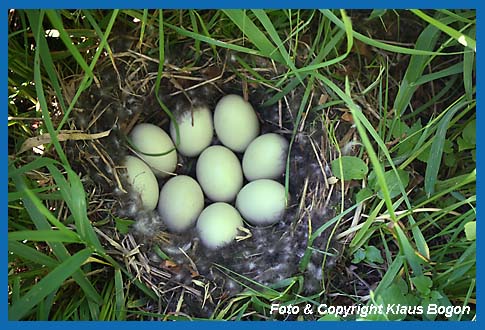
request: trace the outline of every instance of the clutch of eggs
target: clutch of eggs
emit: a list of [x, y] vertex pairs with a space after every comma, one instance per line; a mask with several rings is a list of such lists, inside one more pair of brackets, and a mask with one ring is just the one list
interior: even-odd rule
[[[279, 134], [270, 133], [259, 136], [260, 125], [256, 114], [251, 104], [238, 95], [226, 95], [218, 102], [213, 115], [208, 106], [197, 107], [180, 114], [170, 124], [170, 137], [164, 130], [153, 124], [139, 124], [131, 131], [130, 138], [138, 157], [127, 156], [125, 161], [129, 182], [134, 190], [140, 195], [144, 208], [148, 210], [157, 210], [170, 231], [180, 233], [194, 227], [203, 244], [210, 249], [217, 249], [233, 242], [240, 228], [244, 226], [244, 221], [254, 226], [267, 226], [276, 223], [282, 216], [286, 207], [285, 187], [277, 181], [284, 172], [288, 150], [288, 141]], [[196, 167], [196, 179], [186, 175], [178, 175], [166, 180], [166, 177], [175, 171], [177, 163], [177, 152], [186, 157], [198, 157]], [[219, 140], [223, 145], [210, 146], [215, 131]], [[167, 181], [159, 188], [156, 176]], [[242, 165], [236, 153], [242, 153]], [[244, 177], [250, 182], [243, 187]], [[211, 203], [204, 208], [205, 199]]]

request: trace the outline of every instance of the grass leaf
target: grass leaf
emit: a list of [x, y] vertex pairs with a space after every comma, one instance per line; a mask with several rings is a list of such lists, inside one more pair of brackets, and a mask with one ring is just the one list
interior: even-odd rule
[[90, 78], [94, 78], [92, 70], [88, 65], [79, 51], [77, 47], [75, 47], [73, 42], [67, 32], [64, 26], [61, 18], [58, 12], [51, 10], [47, 10], [46, 14], [54, 27], [56, 29], [59, 31], [59, 35], [64, 44], [67, 48], [72, 56], [74, 58], [84, 71]]
[[475, 70], [475, 53], [471, 52], [465, 52], [463, 55], [463, 80], [465, 91], [466, 96], [468, 101], [472, 101], [473, 99], [473, 74]]
[[96, 252], [104, 254], [105, 252], [98, 238], [88, 217], [87, 213], [86, 194], [82, 183], [79, 177], [71, 168], [66, 169], [70, 186], [70, 193], [72, 197], [70, 208], [76, 223], [76, 227], [84, 241], [94, 247]]
[[[398, 116], [404, 113], [408, 106], [413, 96], [419, 85], [419, 80], [422, 79], [422, 74], [431, 55], [412, 55], [405, 74], [399, 87], [398, 93], [394, 101], [394, 108], [396, 109]], [[430, 25], [423, 30], [417, 39], [415, 49], [424, 50], [433, 50], [440, 35], [440, 31], [434, 27]]]
[[281, 55], [286, 66], [290, 68], [296, 76], [299, 81], [303, 84], [303, 81], [301, 76], [298, 72], [293, 60], [290, 55], [285, 48], [283, 43], [279, 36], [277, 31], [270, 19], [264, 11], [259, 9], [260, 10], [252, 10], [252, 11], [258, 19], [263, 25], [277, 47]]
[[[51, 226], [46, 218], [49, 218], [51, 223], [58, 223], [58, 229], [63, 228], [68, 231], [70, 231], [57, 220], [33, 194], [28, 194], [29, 190], [24, 178], [19, 175], [14, 175], [12, 178], [15, 185], [19, 191], [23, 191], [27, 192], [23, 198], [24, 205], [34, 224], [38, 230], [51, 230]], [[88, 298], [97, 303], [101, 303], [102, 299], [93, 286], [87, 279], [85, 275], [81, 270], [78, 270], [72, 275], [75, 280], [83, 290]], [[53, 252], [60, 261], [64, 261], [71, 256], [66, 248], [62, 243], [56, 242], [47, 242]]]
[[[455, 52], [445, 53], [429, 51], [409, 48], [398, 46], [375, 40], [366, 36], [355, 31], [352, 32], [353, 37], [371, 46], [382, 49], [388, 51], [397, 53], [415, 55], [423, 55], [427, 56], [434, 55], [454, 55], [462, 53], [460, 52]], [[345, 25], [343, 21], [339, 20], [335, 14], [329, 9], [321, 10], [322, 14], [324, 15], [340, 28], [345, 29]]]
[[236, 25], [259, 50], [263, 56], [268, 57], [278, 62], [284, 63], [285, 61], [281, 54], [275, 46], [270, 42], [266, 36], [254, 23], [246, 14], [246, 10], [232, 9], [227, 10], [222, 10]]
[[471, 221], [467, 223], [466, 223], [464, 227], [467, 240], [472, 241], [476, 240], [476, 221]]
[[[51, 53], [49, 50], [45, 34], [41, 33], [34, 33], [34, 38], [36, 38], [42, 62], [44, 64], [45, 70], [49, 78], [50, 83], [52, 84], [57, 97], [59, 98], [59, 104], [62, 111], [66, 111], [66, 107], [63, 94], [62, 94], [58, 76], [52, 57]], [[38, 26], [39, 22], [39, 12], [28, 10], [27, 13], [32, 26]]]
[[[35, 88], [37, 95], [38, 100], [44, 121], [47, 130], [51, 136], [52, 142], [63, 164], [68, 165], [69, 163], [56, 135], [45, 96], [42, 80], [40, 58], [41, 46], [37, 45], [35, 52], [34, 59], [34, 76]], [[40, 35], [44, 33], [42, 26], [42, 22], [44, 14], [44, 10], [41, 10], [39, 15], [36, 20], [32, 26], [33, 31], [36, 36], [36, 40], [40, 40]]]
[[126, 319], [126, 313], [125, 300], [124, 287], [122, 275], [120, 269], [115, 269], [115, 278], [114, 276], [115, 284], [115, 295], [116, 305], [115, 312], [116, 320], [117, 320], [121, 321]]
[[433, 26], [439, 29], [453, 38], [458, 42], [464, 46], [469, 48], [475, 52], [476, 52], [476, 41], [468, 36], [454, 29], [441, 21], [434, 18], [428, 15], [422, 11], [417, 9], [411, 9], [410, 11], [414, 13], [422, 19], [428, 22]]
[[26, 244], [18, 242], [13, 240], [8, 240], [8, 251], [19, 257], [29, 261], [40, 265], [44, 265], [50, 268], [53, 268], [59, 264], [57, 261], [43, 253], [39, 252], [38, 250], [31, 247]]
[[57, 242], [79, 243], [83, 242], [78, 235], [73, 232], [68, 231], [52, 230], [26, 230], [22, 231], [16, 231], [8, 233], [8, 240], [21, 241], [25, 240], [28, 241], [34, 241]]
[[435, 190], [435, 184], [437, 180], [438, 174], [442, 159], [444, 145], [449, 124], [456, 112], [466, 106], [466, 102], [457, 102], [455, 105], [448, 109], [438, 124], [436, 134], [431, 145], [431, 149], [426, 168], [425, 177], [425, 191], [427, 194], [429, 196], [433, 194]]
[[55, 268], [30, 289], [26, 294], [19, 299], [16, 303], [11, 305], [8, 311], [9, 320], [19, 320], [29, 313], [31, 309], [39, 303], [43, 299], [54, 291], [58, 290], [64, 281], [75, 272], [76, 272], [92, 253], [92, 249], [86, 248], [69, 257]]

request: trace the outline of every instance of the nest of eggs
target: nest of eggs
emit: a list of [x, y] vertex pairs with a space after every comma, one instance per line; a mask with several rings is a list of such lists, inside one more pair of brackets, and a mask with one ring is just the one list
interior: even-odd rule
[[[123, 163], [127, 155], [134, 155], [127, 138], [138, 123], [151, 123], [169, 132], [170, 118], [158, 102], [155, 85], [158, 68], [158, 61], [135, 50], [136, 40], [121, 38], [112, 44], [114, 62], [107, 58], [98, 62], [96, 69], [100, 81], [82, 95], [70, 122], [71, 128], [90, 133], [108, 132], [106, 137], [90, 141], [67, 141], [67, 150], [73, 167], [80, 173], [90, 199], [90, 213], [92, 221], [104, 221], [97, 229], [107, 248], [136, 278], [153, 290], [160, 299], [147, 302], [143, 309], [149, 312], [208, 318], [231, 302], [240, 293], [262, 291], [268, 288], [284, 288], [295, 275], [303, 279], [303, 285], [295, 293], [324, 302], [327, 297], [323, 295], [332, 281], [339, 278], [336, 265], [341, 253], [341, 245], [334, 239], [336, 232], [336, 211], [342, 200], [338, 186], [330, 184], [328, 178], [332, 176], [328, 164], [336, 156], [325, 130], [324, 117], [311, 111], [326, 94], [321, 86], [315, 86], [308, 106], [296, 128], [295, 124], [303, 93], [302, 88], [296, 88], [274, 104], [264, 105], [277, 92], [265, 85], [253, 83], [251, 74], [235, 60], [239, 56], [258, 67], [253, 69], [268, 80], [284, 73], [284, 69], [262, 58], [220, 51], [216, 58], [210, 49], [203, 50], [198, 60], [185, 60], [175, 56], [191, 49], [189, 44], [182, 44], [181, 49], [168, 50], [158, 97], [175, 116], [194, 108], [203, 106], [213, 110], [220, 99], [229, 94], [239, 95], [252, 104], [260, 125], [260, 134], [275, 133], [289, 141], [294, 137], [289, 152], [289, 176], [283, 175], [276, 180], [288, 188], [289, 202], [284, 213], [273, 226], [248, 226], [250, 234], [246, 239], [235, 241], [221, 249], [210, 249], [201, 243], [195, 228], [180, 233], [169, 231], [158, 211], [146, 211], [141, 204], [139, 196], [130, 186]], [[197, 157], [185, 157], [179, 153], [174, 174], [195, 177]], [[121, 224], [133, 223], [128, 231], [120, 230]], [[158, 178], [158, 183], [161, 188], [170, 177]], [[222, 144], [215, 133], [211, 145]], [[324, 228], [318, 236], [309, 237], [317, 231]], [[213, 202], [205, 198], [206, 206]], [[243, 154], [236, 154], [241, 161]]]

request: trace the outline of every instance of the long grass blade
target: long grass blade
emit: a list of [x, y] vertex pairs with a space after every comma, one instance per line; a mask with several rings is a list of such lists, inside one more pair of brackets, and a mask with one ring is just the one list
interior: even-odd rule
[[[412, 55], [405, 74], [399, 87], [399, 90], [394, 102], [394, 108], [400, 117], [404, 113], [419, 85], [418, 80], [422, 78], [422, 74], [431, 55]], [[415, 49], [432, 51], [433, 50], [440, 35], [440, 31], [435, 27], [430, 25], [424, 29], [418, 38], [416, 44]]]
[[[396, 53], [408, 54], [413, 55], [423, 55], [427, 56], [438, 55], [444, 55], [448, 56], [461, 54], [461, 52], [453, 52], [447, 53], [437, 52], [415, 49], [392, 45], [387, 43], [375, 40], [357, 32], [353, 31], [353, 37], [367, 44], [377, 48]], [[340, 28], [345, 29], [345, 25], [343, 21], [339, 20], [338, 18], [331, 10], [325, 9], [326, 10], [319, 10], [336, 25]], [[446, 22], [453, 21], [453, 19], [450, 19]]]
[[78, 243], [82, 243], [82, 241], [78, 235], [73, 232], [66, 231], [48, 230], [25, 230], [23, 231], [19, 231], [9, 232], [8, 237], [9, 240], [20, 241], [36, 241], [55, 242]]
[[437, 180], [438, 174], [442, 160], [443, 150], [444, 145], [449, 124], [456, 112], [460, 110], [467, 105], [466, 102], [459, 102], [451, 107], [446, 113], [440, 121], [438, 125], [435, 137], [432, 144], [429, 158], [427, 163], [425, 175], [425, 190], [429, 198], [434, 192], [435, 190], [435, 184]]
[[30, 310], [48, 295], [57, 290], [68, 277], [75, 273], [93, 252], [90, 248], [86, 248], [69, 257], [55, 268], [35, 285], [23, 296], [14, 304], [10, 306], [8, 312], [9, 320], [19, 320], [30, 312]]
[[[35, 195], [31, 194], [28, 194], [29, 189], [24, 178], [18, 175], [14, 175], [12, 178], [15, 185], [19, 191], [25, 191], [27, 192], [23, 199], [24, 205], [34, 224], [38, 230], [51, 230], [51, 226], [46, 217], [50, 217], [50, 222], [59, 225], [58, 229], [65, 227], [61, 224], [59, 224], [57, 220], [47, 209], [47, 213], [44, 205], [36, 199]], [[97, 303], [101, 303], [102, 299], [93, 286], [86, 278], [84, 274], [81, 270], [78, 270], [72, 275], [75, 280], [83, 290], [88, 298]], [[71, 256], [66, 248], [62, 243], [56, 242], [47, 242], [56, 256], [61, 262], [66, 260]]]
[[[34, 37], [38, 46], [40, 52], [40, 56], [46, 72], [53, 87], [57, 97], [59, 98], [59, 105], [63, 112], [66, 112], [66, 107], [64, 97], [61, 91], [61, 87], [59, 81], [58, 75], [54, 65], [51, 53], [49, 50], [45, 34], [39, 33], [34, 33]], [[30, 22], [31, 26], [39, 26], [39, 11], [28, 10], [26, 12]]]
[[9, 252], [13, 253], [14, 255], [29, 261], [40, 265], [44, 265], [50, 268], [56, 267], [59, 263], [54, 259], [23, 243], [18, 242], [13, 240], [8, 240], [8, 248]]
[[[92, 71], [105, 49], [107, 49], [110, 55], [110, 49], [107, 43], [108, 38], [115, 23], [119, 10], [113, 10], [108, 23], [105, 33], [99, 32], [101, 39], [99, 46], [96, 51], [89, 66], [90, 70]], [[70, 104], [67, 110], [59, 124], [55, 133], [59, 133], [63, 126], [67, 121], [69, 117], [70, 113], [76, 104], [83, 91], [84, 91], [91, 85], [93, 78], [85, 70], [83, 79], [82, 79], [76, 92], [72, 99]]]
[[422, 19], [428, 22], [433, 26], [434, 26], [450, 36], [464, 46], [469, 48], [476, 52], [476, 41], [470, 37], [452, 28], [448, 25], [428, 15], [422, 11], [417, 9], [411, 9], [410, 11], [412, 12]]
[[120, 269], [115, 269], [115, 278], [114, 276], [115, 284], [115, 301], [116, 306], [115, 311], [115, 315], [116, 319], [121, 321], [126, 319], [126, 315], [125, 296], [123, 280], [122, 275]]
[[53, 26], [59, 31], [59, 35], [64, 44], [67, 48], [72, 56], [74, 58], [84, 71], [90, 78], [94, 78], [92, 70], [88, 65], [83, 57], [79, 51], [77, 47], [75, 47], [73, 42], [64, 27], [61, 17], [57, 11], [53, 10], [48, 10], [45, 12]]
[[252, 43], [256, 46], [263, 56], [271, 58], [277, 62], [284, 63], [285, 61], [281, 53], [279, 52], [277, 47], [270, 42], [266, 36], [254, 23], [246, 14], [246, 10], [241, 10], [232, 9], [228, 10], [222, 10], [236, 25], [248, 38]]
[[[35, 88], [42, 113], [46, 127], [51, 137], [52, 142], [63, 164], [68, 165], [69, 163], [65, 154], [57, 138], [50, 115], [49, 110], [45, 96], [42, 81], [42, 77], [40, 67], [40, 48], [36, 47], [34, 58], [34, 74]], [[32, 26], [33, 32], [37, 36], [36, 40], [40, 40], [40, 35], [44, 32], [42, 26], [43, 15], [43, 11], [41, 10], [38, 20], [37, 25]]]
[[303, 80], [298, 72], [293, 60], [288, 52], [285, 48], [283, 43], [279, 36], [277, 31], [273, 24], [267, 15], [263, 10], [252, 10], [252, 11], [258, 19], [263, 25], [273, 41], [276, 45], [279, 52], [283, 58], [284, 62], [292, 71], [296, 76], [300, 83], [303, 83]]

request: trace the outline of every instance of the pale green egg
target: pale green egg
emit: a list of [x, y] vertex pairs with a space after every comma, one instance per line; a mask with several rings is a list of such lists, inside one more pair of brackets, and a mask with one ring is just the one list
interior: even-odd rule
[[241, 188], [243, 183], [243, 176], [240, 161], [233, 152], [224, 146], [216, 145], [205, 149], [201, 154], [198, 159], [196, 167], [196, 173], [197, 179], [206, 196], [213, 201], [222, 202], [232, 202]]
[[251, 182], [244, 186], [238, 194], [236, 200], [236, 207], [239, 211], [244, 219], [254, 225], [259, 226], [271, 225], [277, 222], [284, 214], [286, 206], [285, 191], [285, 187], [277, 181], [266, 179], [260, 179]]
[[158, 183], [154, 174], [148, 165], [137, 157], [131, 156], [126, 156], [123, 164], [127, 170], [128, 181], [134, 191], [139, 194], [144, 209], [149, 210], [154, 210], [158, 202], [159, 192]]
[[238, 228], [243, 226], [243, 221], [238, 211], [234, 207], [229, 204], [221, 202], [217, 202], [206, 207], [199, 216], [197, 221], [196, 228], [199, 236], [203, 244], [209, 248], [216, 249], [227, 245], [234, 241], [238, 233]]
[[168, 180], [163, 186], [160, 192], [160, 196], [158, 206], [158, 210], [162, 219], [167, 226], [169, 230], [176, 232], [182, 232], [192, 227], [195, 223], [204, 206], [204, 195], [198, 183], [191, 177], [183, 175], [179, 175]]
[[283, 174], [285, 167], [288, 148], [288, 141], [279, 134], [269, 133], [258, 137], [249, 144], [244, 154], [242, 164], [243, 172], [247, 180], [252, 181], [259, 179], [277, 179]]
[[[168, 134], [161, 128], [155, 125], [146, 123], [142, 123], [135, 126], [131, 132], [130, 137], [132, 144], [141, 152], [138, 152], [139, 156], [151, 167], [155, 175], [161, 177], [165, 177], [174, 172], [177, 164], [177, 154], [173, 143]], [[157, 156], [149, 156], [142, 153], [151, 154], [164, 154]]]
[[[210, 145], [213, 137], [213, 123], [212, 114], [208, 107], [203, 106], [195, 108], [191, 111], [187, 111], [178, 118], [177, 121], [179, 128], [180, 140], [177, 149], [182, 155], [190, 157], [198, 156], [202, 151]], [[177, 141], [176, 131], [174, 123], [172, 120], [170, 127], [170, 133], [173, 141]]]
[[259, 122], [255, 112], [250, 103], [245, 101], [241, 96], [231, 94], [220, 99], [216, 106], [214, 113], [214, 125], [217, 136], [222, 144], [236, 152], [244, 152], [250, 142], [256, 138], [259, 133]]

